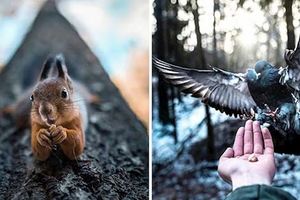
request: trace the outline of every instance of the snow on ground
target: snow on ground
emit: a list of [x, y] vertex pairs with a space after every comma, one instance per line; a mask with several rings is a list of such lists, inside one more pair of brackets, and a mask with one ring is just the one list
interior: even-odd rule
[[[217, 172], [217, 161], [211, 162], [203, 161], [199, 163], [195, 163], [188, 152], [186, 150], [172, 165], [167, 168], [160, 170], [158, 174], [153, 174], [153, 199], [193, 199], [204, 200], [208, 199], [215, 200], [223, 199], [231, 190], [230, 185], [221, 180]], [[277, 172], [273, 182], [273, 185], [291, 193], [291, 194], [300, 200], [300, 194], [297, 192], [300, 191], [300, 156], [281, 154], [275, 154], [277, 166]], [[163, 163], [174, 158], [179, 147], [175, 145], [172, 136], [162, 136], [161, 132], [171, 132], [173, 127], [169, 126], [163, 127], [158, 120], [158, 110], [157, 106], [158, 101], [157, 93], [153, 85], [153, 134], [152, 138], [153, 156], [153, 161], [157, 163]], [[190, 129], [195, 129], [203, 119], [204, 115], [204, 107], [197, 103], [198, 100], [190, 97], [183, 97], [181, 104], [177, 99], [175, 108], [177, 119], [177, 129], [179, 141], [183, 141], [190, 133]], [[221, 114], [213, 109], [211, 109], [213, 123], [216, 124], [224, 121], [228, 119], [227, 115]], [[206, 128], [204, 124], [197, 135], [189, 142], [185, 145], [187, 146], [196, 141], [206, 137]], [[154, 77], [153, 82], [154, 86], [158, 81]]]
[[[204, 200], [208, 199], [215, 200], [224, 199], [225, 196], [230, 193], [231, 189], [230, 185], [221, 180], [217, 172], [217, 161], [211, 162], [204, 161], [197, 164], [192, 162], [188, 154], [185, 154], [176, 161], [171, 171], [168, 171], [168, 174], [153, 174], [153, 199], [193, 199]], [[280, 188], [290, 193], [298, 199], [300, 199], [300, 195], [298, 191], [300, 191], [300, 156], [279, 154], [275, 154], [277, 166], [277, 171], [272, 185]]]

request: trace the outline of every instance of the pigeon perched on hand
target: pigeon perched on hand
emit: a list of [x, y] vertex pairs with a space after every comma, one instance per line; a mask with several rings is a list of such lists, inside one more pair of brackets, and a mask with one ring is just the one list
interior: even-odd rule
[[[300, 134], [299, 109], [297, 104], [299, 96], [292, 94], [296, 91], [300, 91], [300, 87], [298, 83], [300, 83], [300, 44], [298, 43], [296, 50], [292, 51], [285, 56], [288, 66], [284, 68], [278, 68], [265, 61], [260, 61], [256, 63], [254, 68], [249, 70], [245, 73], [233, 73], [214, 67], [210, 70], [200, 70], [181, 67], [165, 62], [154, 57], [153, 64], [163, 76], [166, 81], [175, 86], [185, 93], [201, 99], [205, 103], [219, 111], [224, 112], [228, 115], [237, 117], [238, 116], [245, 119], [254, 119], [258, 120], [263, 124], [267, 124], [272, 126], [278, 131], [283, 134], [292, 133]], [[295, 77], [292, 75], [298, 75]]]

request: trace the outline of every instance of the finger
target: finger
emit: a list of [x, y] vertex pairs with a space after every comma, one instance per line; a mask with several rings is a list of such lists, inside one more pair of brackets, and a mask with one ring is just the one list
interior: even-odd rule
[[234, 152], [232, 148], [228, 147], [230, 148], [227, 148], [223, 154], [221, 155], [220, 159], [225, 158], [232, 158], [234, 156]]
[[248, 120], [246, 123], [245, 127], [244, 140], [244, 154], [249, 154], [253, 153], [253, 130], [252, 126], [253, 122], [252, 120]]
[[274, 152], [274, 147], [271, 134], [270, 133], [268, 129], [267, 128], [263, 128], [262, 131], [263, 138], [264, 142], [264, 153], [269, 154], [273, 154]]
[[63, 137], [58, 138], [56, 143], [59, 144], [63, 142], [66, 138], [62, 136]]
[[49, 132], [45, 129], [43, 129], [41, 133], [40, 134], [40, 135], [44, 135], [48, 137], [50, 137], [50, 132]]
[[57, 128], [53, 131], [51, 136], [54, 137], [55, 137], [59, 134], [65, 130], [60, 126], [59, 127], [55, 127]]
[[234, 146], [233, 144], [234, 157], [243, 155], [243, 145], [244, 131], [244, 127], [240, 127], [237, 132], [235, 137]]
[[58, 129], [54, 131], [53, 131], [51, 135], [52, 138], [57, 137], [57, 135], [60, 135], [58, 134], [62, 131]]
[[48, 146], [46, 142], [39, 138], [37, 138], [37, 140], [40, 145], [44, 147]]
[[49, 132], [54, 132], [56, 128], [56, 125], [54, 124], [52, 124], [49, 129], [51, 131]]
[[[40, 145], [49, 149], [51, 149], [50, 145], [51, 147], [51, 145], [48, 144], [47, 140], [45, 140], [39, 137], [37, 137], [37, 140]], [[40, 135], [43, 136], [45, 135]]]
[[63, 134], [62, 134], [60, 135], [59, 135], [55, 138], [53, 138], [53, 142], [56, 144], [58, 144], [65, 140], [66, 138], [67, 137]]
[[60, 139], [61, 141], [62, 136], [58, 136], [54, 138], [53, 139], [53, 143], [55, 144], [59, 144]]
[[256, 122], [253, 122], [253, 133], [254, 137], [253, 135], [254, 145], [254, 153], [262, 154], [263, 152], [263, 143], [262, 134], [260, 126], [260, 123], [258, 121], [254, 121]]
[[51, 144], [51, 140], [45, 135], [41, 134], [40, 136], [41, 140], [42, 140], [49, 144], [50, 146]]

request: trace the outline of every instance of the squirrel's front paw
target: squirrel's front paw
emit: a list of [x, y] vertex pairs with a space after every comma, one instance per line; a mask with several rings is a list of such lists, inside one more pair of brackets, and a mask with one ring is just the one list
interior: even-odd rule
[[59, 144], [63, 142], [67, 137], [67, 135], [65, 129], [61, 126], [51, 126], [50, 129], [52, 141], [53, 144]]
[[51, 149], [52, 143], [51, 145], [50, 134], [46, 129], [40, 129], [37, 135], [37, 141], [40, 145], [49, 149]]

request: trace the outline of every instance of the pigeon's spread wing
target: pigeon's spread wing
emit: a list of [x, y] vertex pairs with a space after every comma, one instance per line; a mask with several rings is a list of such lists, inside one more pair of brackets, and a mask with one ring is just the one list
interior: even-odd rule
[[153, 63], [154, 65], [164, 77], [168, 82], [177, 87], [183, 92], [188, 94], [192, 94], [193, 97], [197, 97], [201, 98], [203, 102], [218, 110], [225, 113], [229, 115], [251, 117], [254, 113], [255, 107], [256, 109], [256, 104], [250, 94], [247, 83], [243, 78], [243, 77], [236, 74], [224, 71], [220, 69], [213, 68], [213, 70], [204, 70], [188, 69], [173, 65], [160, 60], [156, 58], [153, 58]]

